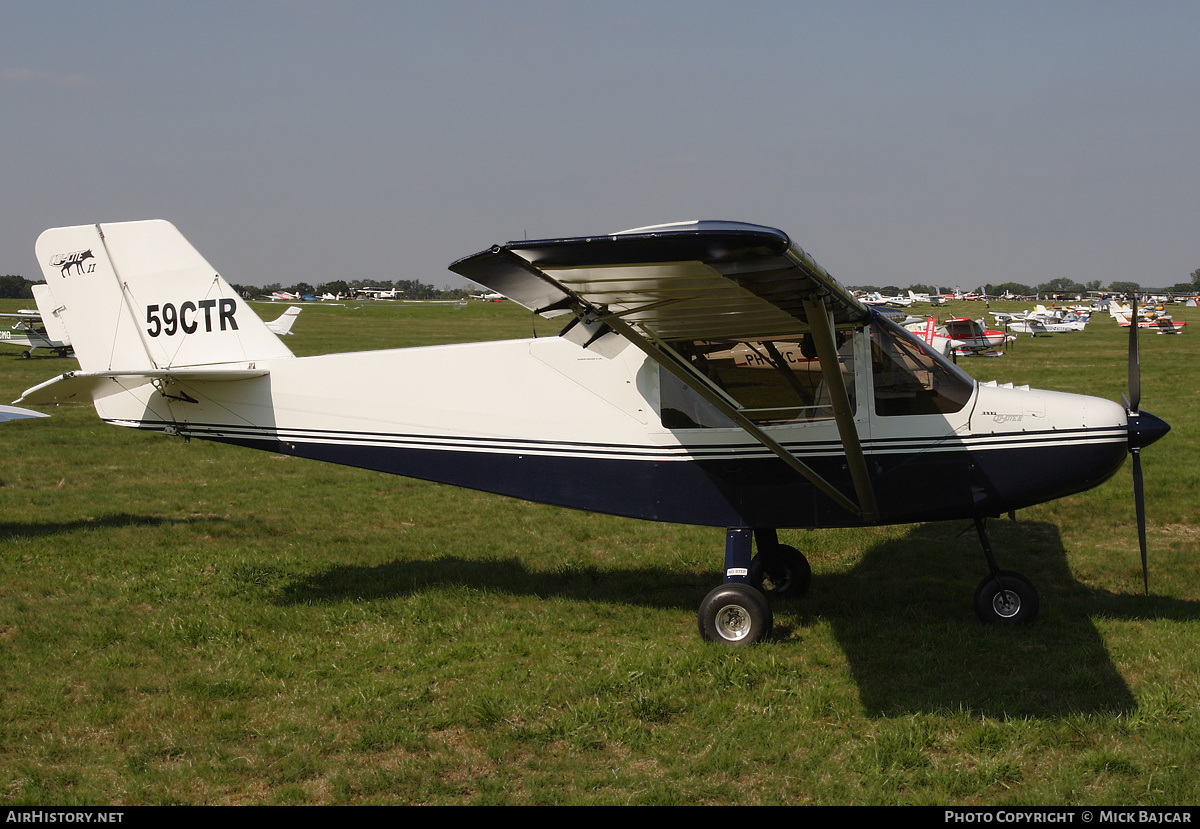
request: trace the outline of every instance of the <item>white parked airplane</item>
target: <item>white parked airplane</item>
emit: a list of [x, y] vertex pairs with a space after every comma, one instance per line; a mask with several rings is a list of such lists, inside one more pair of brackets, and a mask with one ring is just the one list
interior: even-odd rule
[[37, 348], [51, 349], [60, 357], [70, 356], [73, 352], [68, 334], [57, 314], [48, 286], [41, 282], [30, 286], [38, 311], [23, 310], [15, 314], [0, 314], [0, 318], [17, 320], [9, 329], [0, 329], [0, 342], [26, 348], [20, 356], [29, 359]]
[[265, 323], [268, 329], [279, 336], [290, 335], [292, 326], [302, 309], [297, 306], [290, 306], [279, 317], [272, 321]]
[[910, 304], [918, 302], [927, 303], [937, 306], [944, 305], [946, 301], [944, 296], [938, 294], [916, 293], [909, 289], [908, 294]]
[[879, 306], [888, 305], [902, 307], [910, 307], [915, 301], [908, 297], [902, 297], [898, 295], [885, 297], [877, 291], [866, 294], [859, 299], [862, 303], [869, 306]]
[[[582, 238], [511, 242], [459, 260], [450, 269], [564, 325], [561, 336], [296, 358], [172, 225], [154, 221], [51, 229], [40, 236], [35, 251], [71, 334], [81, 367], [26, 391], [20, 402], [33, 404], [91, 401], [105, 423], [217, 441], [465, 486], [546, 503], [646, 519], [726, 527], [725, 582], [702, 601], [697, 622], [705, 639], [747, 645], [771, 632], [769, 595], [801, 595], [812, 576], [803, 554], [778, 542], [776, 530], [973, 518], [989, 571], [974, 593], [975, 612], [986, 622], [1030, 622], [1038, 612], [1038, 594], [1027, 578], [999, 568], [987, 539], [985, 518], [1092, 488], [1113, 475], [1132, 451], [1139, 522], [1144, 529], [1139, 452], [1170, 428], [1139, 409], [1140, 380], [1130, 359], [1130, 405], [1072, 394], [980, 383], [853, 296], [779, 229], [729, 222], [695, 222]], [[802, 357], [814, 352], [821, 371], [795, 371], [778, 345], [796, 344]], [[85, 249], [97, 260], [88, 275], [60, 272], [58, 263]], [[739, 346], [756, 343], [774, 371], [739, 366]]]
[[355, 298], [363, 297], [371, 299], [395, 299], [401, 295], [403, 291], [399, 289], [380, 289], [368, 287], [353, 290], [353, 294]]

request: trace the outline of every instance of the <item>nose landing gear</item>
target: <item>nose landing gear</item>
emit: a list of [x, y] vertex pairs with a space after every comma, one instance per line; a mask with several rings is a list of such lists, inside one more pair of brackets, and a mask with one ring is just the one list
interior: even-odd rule
[[1035, 620], [1039, 609], [1039, 596], [1032, 582], [1019, 573], [999, 569], [986, 533], [985, 519], [976, 516], [975, 524], [991, 573], [982, 580], [975, 591], [974, 606], [978, 618], [985, 623], [1001, 625], [1025, 624]]

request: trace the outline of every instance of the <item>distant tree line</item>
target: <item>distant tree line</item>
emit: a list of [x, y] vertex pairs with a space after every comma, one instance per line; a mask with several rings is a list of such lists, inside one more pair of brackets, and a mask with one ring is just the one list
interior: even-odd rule
[[[372, 280], [360, 280], [352, 281], [336, 280], [314, 286], [303, 281], [287, 287], [277, 282], [265, 286], [241, 285], [230, 285], [241, 295], [256, 296], [277, 291], [318, 296], [326, 294], [349, 296], [357, 290], [368, 288], [401, 291], [405, 299], [458, 299], [469, 296], [479, 290], [473, 286], [466, 288], [440, 288], [414, 280], [402, 280], [391, 282]], [[2, 275], [0, 279], [0, 299], [32, 298], [31, 286], [37, 283], [18, 275]]]
[[[1125, 294], [1137, 291], [1183, 294], [1200, 293], [1200, 268], [1191, 274], [1191, 281], [1178, 283], [1165, 288], [1143, 286], [1136, 282], [1119, 280], [1111, 282], [1106, 286], [1099, 280], [1082, 283], [1065, 278], [1058, 278], [1034, 286], [1013, 282], [975, 286], [958, 286], [965, 292], [975, 291], [981, 288], [988, 296], [1002, 296], [1006, 294], [1032, 297], [1038, 295], [1085, 295], [1092, 290], [1115, 294]], [[878, 292], [885, 296], [906, 295], [907, 291], [930, 294], [952, 292], [952, 287], [915, 284], [906, 290], [892, 285], [885, 286], [863, 285], [849, 286], [851, 290]]]
[[34, 283], [18, 275], [4, 275], [0, 277], [0, 298], [32, 298], [31, 285]]
[[300, 282], [286, 287], [281, 283], [273, 283], [263, 286], [231, 285], [239, 294], [253, 296], [281, 291], [303, 295], [311, 295], [319, 297], [326, 294], [348, 296], [363, 289], [396, 290], [402, 292], [403, 298], [420, 300], [437, 299], [459, 299], [470, 295], [473, 291], [468, 288], [440, 288], [414, 280], [399, 280], [390, 282], [377, 280], [336, 280], [314, 286], [306, 282]]
[[[280, 291], [319, 296], [327, 294], [348, 296], [361, 289], [400, 290], [406, 299], [459, 299], [469, 296], [479, 290], [473, 286], [462, 288], [440, 288], [415, 280], [399, 280], [391, 282], [375, 280], [336, 280], [314, 286], [303, 281], [290, 286], [274, 283], [265, 286], [231, 285], [239, 294], [253, 296]], [[1104, 291], [1116, 294], [1122, 294], [1140, 290], [1181, 294], [1200, 293], [1200, 268], [1190, 273], [1190, 281], [1177, 283], [1166, 288], [1146, 287], [1131, 281], [1113, 281], [1104, 288], [1098, 279], [1085, 284], [1064, 278], [1059, 278], [1034, 286], [1014, 282], [980, 285], [989, 296], [1015, 295], [1032, 296], [1040, 294], [1085, 294], [1090, 291]], [[31, 286], [34, 282], [18, 275], [2, 275], [0, 279], [0, 298], [32, 298]], [[907, 290], [893, 285], [882, 286], [864, 285], [849, 286], [851, 290], [876, 291], [887, 296], [904, 295], [909, 290], [919, 293], [936, 293], [948, 290], [945, 286], [914, 284]]]

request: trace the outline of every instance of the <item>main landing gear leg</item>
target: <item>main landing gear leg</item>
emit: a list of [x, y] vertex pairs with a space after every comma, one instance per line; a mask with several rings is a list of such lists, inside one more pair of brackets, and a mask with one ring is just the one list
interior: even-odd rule
[[749, 583], [757, 588], [770, 598], [799, 598], [807, 592], [811, 584], [812, 572], [806, 557], [795, 548], [778, 542], [777, 532], [773, 527], [754, 530], [758, 553], [751, 562], [749, 572]]
[[773, 623], [772, 613], [766, 598], [760, 590], [748, 583], [752, 562], [753, 533], [750, 529], [727, 529], [724, 584], [710, 592], [702, 602], [698, 612], [698, 625], [700, 633], [704, 639], [730, 645], [741, 646], [755, 643], [770, 633]]
[[999, 569], [986, 533], [985, 519], [976, 516], [975, 525], [989, 568], [989, 575], [982, 580], [975, 591], [974, 604], [977, 616], [985, 623], [1011, 625], [1031, 622], [1036, 618], [1039, 607], [1038, 593], [1031, 582], [1019, 573]]

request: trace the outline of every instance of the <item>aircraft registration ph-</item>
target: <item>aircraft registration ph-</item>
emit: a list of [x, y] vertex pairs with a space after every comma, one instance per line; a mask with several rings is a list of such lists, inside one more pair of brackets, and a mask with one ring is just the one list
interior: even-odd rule
[[[1038, 593], [1026, 577], [1001, 569], [988, 541], [985, 519], [1094, 487], [1114, 474], [1132, 451], [1145, 580], [1145, 549], [1139, 452], [1170, 429], [1162, 420], [1139, 410], [1140, 380], [1130, 359], [1130, 403], [977, 381], [850, 293], [779, 229], [732, 222], [689, 222], [597, 236], [509, 242], [458, 260], [450, 270], [565, 326], [558, 336], [296, 358], [170, 223], [150, 221], [50, 229], [40, 236], [35, 250], [70, 332], [81, 368], [27, 390], [19, 403], [91, 402], [106, 423], [422, 478], [560, 506], [646, 519], [726, 528], [724, 581], [701, 601], [697, 624], [704, 639], [746, 645], [771, 633], [770, 597], [799, 595], [809, 588], [812, 573], [802, 553], [779, 542], [776, 530], [972, 519], [983, 547], [986, 571], [974, 595], [975, 612], [985, 623], [1029, 622], [1038, 614]], [[88, 274], [64, 273], [56, 264], [85, 249], [97, 260]]]

